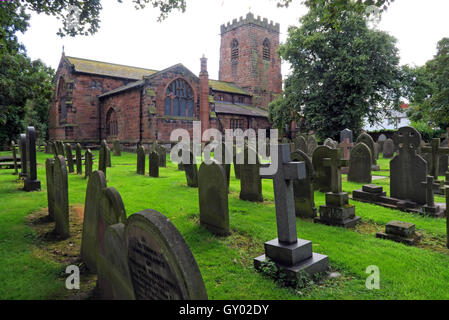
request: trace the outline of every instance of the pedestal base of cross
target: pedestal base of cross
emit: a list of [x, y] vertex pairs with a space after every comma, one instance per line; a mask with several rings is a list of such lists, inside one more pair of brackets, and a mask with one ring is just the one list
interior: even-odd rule
[[41, 190], [41, 182], [38, 180], [31, 180], [27, 178], [24, 181], [24, 188], [23, 190], [27, 192], [37, 191]]
[[279, 276], [284, 276], [291, 280], [298, 279], [303, 271], [310, 275], [323, 272], [327, 270], [329, 263], [328, 257], [323, 255], [317, 254], [312, 252], [312, 245], [311, 241], [299, 239], [297, 237], [295, 209], [294, 205], [293, 180], [300, 180], [306, 177], [305, 163], [301, 162], [291, 162], [290, 151], [290, 146], [287, 144], [278, 145], [277, 169], [274, 174], [264, 174], [264, 167], [261, 168], [261, 177], [273, 179], [275, 199], [278, 238], [265, 243], [265, 254], [254, 259], [254, 266], [256, 270], [263, 271], [265, 264], [271, 261], [274, 262], [279, 269]]

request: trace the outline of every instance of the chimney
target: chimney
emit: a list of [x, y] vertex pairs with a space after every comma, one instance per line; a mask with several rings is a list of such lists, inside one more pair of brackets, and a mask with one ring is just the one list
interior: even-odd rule
[[209, 129], [209, 111], [210, 113], [209, 106], [209, 80], [207, 68], [207, 59], [204, 55], [201, 59], [201, 70], [199, 75], [200, 81], [200, 119], [201, 123], [202, 133], [203, 134], [205, 130]]

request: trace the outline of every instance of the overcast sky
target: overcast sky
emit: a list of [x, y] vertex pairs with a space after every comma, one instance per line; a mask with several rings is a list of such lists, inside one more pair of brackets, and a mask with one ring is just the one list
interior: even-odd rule
[[[200, 69], [200, 57], [204, 54], [208, 59], [209, 78], [218, 79], [220, 36], [220, 25], [251, 12], [281, 24], [281, 42], [286, 41], [288, 25], [299, 25], [299, 18], [307, 12], [306, 8], [299, 4], [302, 0], [296, 0], [288, 9], [276, 7], [276, 0], [187, 0], [187, 9], [185, 13], [174, 12], [169, 15], [168, 19], [160, 23], [156, 22], [158, 14], [151, 6], [143, 10], [135, 10], [130, 0], [125, 0], [122, 5], [113, 0], [102, 0], [101, 24], [99, 32], [94, 36], [70, 38], [66, 37], [62, 39], [56, 35], [61, 22], [54, 18], [44, 15], [33, 14], [29, 30], [20, 39], [26, 46], [29, 56], [34, 59], [39, 58], [56, 69], [64, 46], [66, 55], [152, 69], [161, 70], [180, 62], [197, 75]], [[383, 17], [378, 27], [397, 38], [402, 64], [422, 65], [436, 53], [436, 44], [442, 37], [449, 37], [448, 0], [395, 0]], [[289, 72], [288, 64], [283, 63], [283, 76]]]

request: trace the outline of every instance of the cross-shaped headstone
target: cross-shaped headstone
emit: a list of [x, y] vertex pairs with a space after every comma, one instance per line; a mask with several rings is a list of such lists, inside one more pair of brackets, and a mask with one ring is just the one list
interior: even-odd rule
[[342, 191], [341, 172], [341, 168], [349, 166], [349, 161], [341, 158], [341, 149], [333, 149], [331, 154], [331, 158], [323, 158], [323, 165], [331, 168], [331, 193], [341, 193]]
[[440, 147], [440, 138], [436, 138], [431, 140], [431, 146], [429, 146], [421, 147], [421, 152], [424, 153], [429, 153], [430, 155], [430, 164], [429, 162], [430, 169], [429, 171], [431, 176], [433, 176], [436, 180], [438, 179], [439, 161], [439, 156], [442, 155], [449, 155], [449, 148], [446, 148]]
[[350, 159], [350, 154], [351, 150], [354, 146], [354, 144], [350, 142], [350, 140], [349, 138], [345, 138], [344, 141], [339, 144], [339, 146], [343, 151], [343, 159], [348, 160]]
[[440, 189], [440, 185], [441, 184], [433, 182], [435, 181], [433, 176], [427, 176], [427, 178], [426, 182], [422, 182], [422, 184], [426, 189], [426, 206], [430, 208], [434, 208], [435, 207], [434, 196], [434, 192], [439, 190]]
[[293, 183], [294, 180], [303, 180], [306, 176], [306, 168], [304, 162], [291, 162], [290, 148], [290, 144], [280, 144], [278, 147], [278, 169], [274, 175], [267, 175], [261, 174], [261, 178], [269, 179], [273, 179], [274, 192], [275, 198], [276, 215], [278, 238], [279, 242], [286, 244], [295, 244], [298, 240], [297, 236], [296, 221], [294, 198]]

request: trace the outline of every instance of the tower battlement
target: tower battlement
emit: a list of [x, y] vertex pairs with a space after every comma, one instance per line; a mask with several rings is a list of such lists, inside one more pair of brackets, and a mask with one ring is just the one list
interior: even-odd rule
[[268, 19], [264, 18], [263, 19], [259, 16], [255, 17], [253, 13], [248, 13], [245, 18], [241, 17], [238, 20], [234, 19], [226, 24], [221, 25], [221, 34], [223, 34], [237, 28], [242, 26], [251, 24], [259, 26], [269, 30], [270, 31], [278, 33], [280, 32], [280, 24], [272, 21], [268, 21]]

